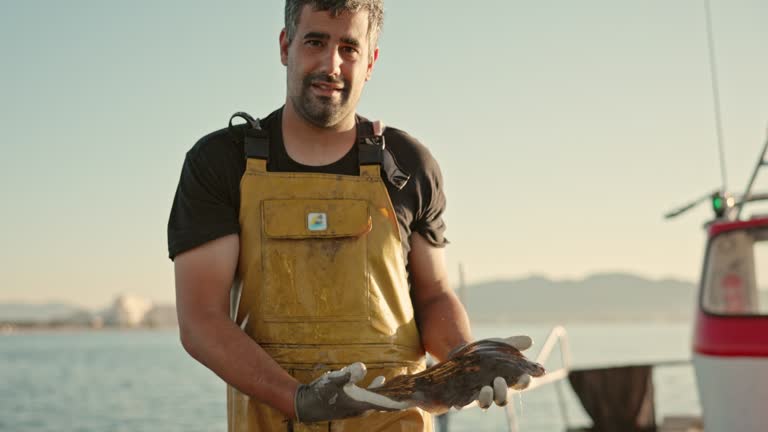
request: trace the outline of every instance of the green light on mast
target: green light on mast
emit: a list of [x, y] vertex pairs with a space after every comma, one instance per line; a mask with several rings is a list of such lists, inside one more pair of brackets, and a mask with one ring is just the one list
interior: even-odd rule
[[726, 206], [725, 198], [722, 194], [718, 193], [712, 194], [712, 208], [717, 218], [723, 217], [725, 213], [725, 204]]

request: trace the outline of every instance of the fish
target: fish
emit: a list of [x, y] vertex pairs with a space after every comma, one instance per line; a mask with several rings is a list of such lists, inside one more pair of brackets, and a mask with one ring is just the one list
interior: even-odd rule
[[367, 390], [399, 402], [403, 402], [410, 406], [415, 406], [434, 414], [444, 413], [452, 407], [463, 407], [475, 401], [481, 389], [486, 386], [492, 386], [496, 377], [504, 378], [508, 387], [515, 387], [521, 377], [526, 374], [535, 377], [543, 376], [546, 372], [543, 366], [526, 358], [518, 349], [501, 339], [485, 339], [466, 345], [447, 359], [415, 374], [399, 375], [379, 386]]

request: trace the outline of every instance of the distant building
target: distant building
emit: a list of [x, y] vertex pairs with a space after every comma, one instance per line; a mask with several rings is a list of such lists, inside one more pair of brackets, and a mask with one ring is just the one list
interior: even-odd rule
[[124, 328], [147, 327], [174, 327], [178, 325], [175, 305], [158, 305], [145, 298], [134, 295], [123, 294], [115, 298], [110, 306], [100, 311], [94, 311], [63, 304], [0, 304], [0, 334], [10, 333], [20, 328], [88, 328], [117, 327]]
[[101, 313], [102, 322], [104, 326], [131, 327], [137, 327], [143, 324], [145, 316], [153, 307], [152, 303], [148, 300], [140, 297], [129, 295], [120, 295], [115, 300], [112, 305]]
[[177, 315], [175, 306], [171, 305], [156, 305], [151, 308], [144, 316], [142, 324], [149, 327], [169, 327], [178, 325]]

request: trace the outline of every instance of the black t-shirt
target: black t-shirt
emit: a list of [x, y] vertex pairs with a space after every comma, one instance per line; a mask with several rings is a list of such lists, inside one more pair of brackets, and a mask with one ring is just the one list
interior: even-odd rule
[[[212, 240], [231, 234], [239, 233], [240, 181], [245, 169], [244, 143], [225, 128], [203, 137], [187, 152], [168, 223], [168, 246], [170, 258]], [[385, 143], [401, 169], [411, 176], [407, 183], [400, 191], [385, 179], [385, 183], [397, 217], [406, 260], [410, 249], [408, 240], [412, 232], [419, 232], [433, 245], [441, 247], [447, 243], [444, 234], [445, 227], [442, 217], [445, 206], [441, 172], [436, 161], [424, 146], [408, 134], [395, 128], [387, 127], [384, 133]], [[305, 166], [291, 159], [284, 148], [281, 124], [282, 108], [261, 121], [261, 126], [269, 132], [270, 154], [267, 169], [273, 172], [311, 172], [350, 175], [359, 175], [358, 150], [356, 145], [338, 161], [324, 166]], [[357, 116], [358, 124], [366, 119]]]

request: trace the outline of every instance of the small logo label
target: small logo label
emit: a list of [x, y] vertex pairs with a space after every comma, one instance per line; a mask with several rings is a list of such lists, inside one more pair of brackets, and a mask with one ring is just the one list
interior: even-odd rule
[[328, 229], [327, 221], [327, 215], [324, 213], [308, 213], [308, 229], [311, 231], [323, 231]]

